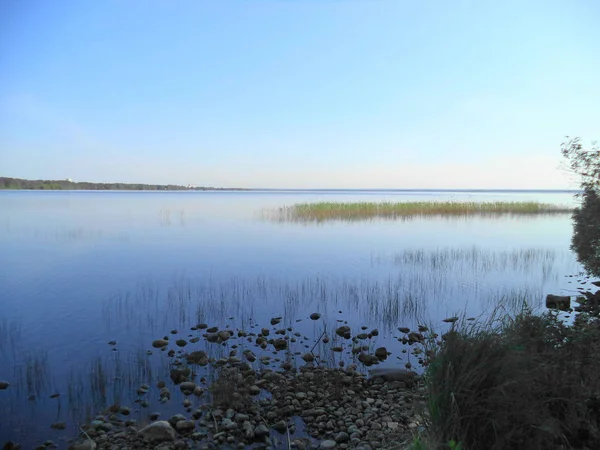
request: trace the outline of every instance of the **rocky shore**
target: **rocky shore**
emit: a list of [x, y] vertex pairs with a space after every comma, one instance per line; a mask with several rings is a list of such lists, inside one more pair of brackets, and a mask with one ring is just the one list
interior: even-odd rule
[[[185, 395], [182, 413], [164, 419], [157, 413], [149, 414], [147, 423], [127, 419], [129, 408], [109, 409], [83, 428], [82, 438], [69, 447], [74, 450], [158, 449], [162, 450], [181, 449], [251, 448], [346, 449], [406, 448], [424, 424], [424, 403], [422, 381], [414, 372], [399, 369], [374, 371], [370, 376], [364, 375], [351, 366], [346, 369], [335, 369], [307, 366], [298, 371], [276, 372], [268, 370], [257, 372], [244, 362], [234, 361], [221, 368], [220, 375], [212, 389], [214, 401], [192, 408], [191, 398], [204, 396], [204, 388], [190, 381], [182, 381], [177, 385]], [[166, 386], [160, 382], [157, 387], [164, 398], [169, 395]]]

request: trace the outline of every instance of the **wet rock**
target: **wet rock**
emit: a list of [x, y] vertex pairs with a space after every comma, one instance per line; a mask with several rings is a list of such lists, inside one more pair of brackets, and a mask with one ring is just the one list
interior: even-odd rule
[[410, 328], [404, 327], [399, 327], [398, 330], [402, 333], [406, 334], [410, 333]]
[[152, 346], [155, 348], [162, 348], [167, 346], [169, 342], [167, 340], [161, 339], [157, 339], [159, 340], [155, 340], [152, 342]]
[[272, 326], [279, 324], [281, 322], [282, 318], [283, 317], [278, 317], [274, 318], [271, 318], [270, 322]]
[[209, 333], [216, 333], [218, 331], [218, 327], [211, 327], [206, 330], [208, 334]]
[[194, 420], [181, 420], [176, 423], [175, 427], [179, 433], [188, 433], [192, 432], [195, 428], [196, 425]]
[[160, 417], [160, 413], [158, 412], [154, 412], [149, 415], [150, 420], [155, 421]]
[[184, 339], [179, 339], [176, 341], [176, 345], [180, 347], [183, 347], [187, 345], [187, 341]]
[[243, 435], [246, 440], [250, 440], [254, 439], [255, 435], [254, 431], [255, 431], [253, 426], [249, 421], [245, 421], [242, 425], [242, 429]]
[[188, 379], [191, 374], [191, 369], [187, 367], [186, 367], [179, 369], [180, 368], [171, 369], [170, 372], [170, 377], [173, 382], [173, 383], [178, 384], [188, 380]]
[[226, 429], [224, 430], [230, 431], [235, 430], [237, 427], [237, 423], [233, 422], [232, 420], [228, 418], [224, 418], [221, 423], [221, 428]]
[[138, 434], [144, 438], [144, 439], [153, 443], [169, 441], [174, 441], [175, 437], [175, 431], [169, 423], [165, 421], [158, 421], [150, 424], [139, 431]]
[[556, 309], [564, 311], [568, 310], [570, 307], [570, 300], [571, 300], [570, 296], [560, 296], [549, 294], [546, 298], [546, 308], [551, 309]]
[[182, 382], [180, 385], [180, 389], [183, 394], [187, 396], [187, 395], [191, 395], [194, 391], [196, 387], [196, 383], [189, 381], [185, 381], [187, 382]]
[[387, 359], [388, 353], [386, 347], [380, 347], [375, 350], [375, 355], [379, 360], [383, 360]]
[[254, 437], [257, 439], [263, 439], [270, 434], [269, 430], [267, 426], [263, 424], [259, 424], [254, 430]]
[[334, 440], [338, 443], [344, 443], [349, 441], [350, 440], [349, 435], [345, 432], [340, 432], [335, 436]]
[[95, 441], [88, 439], [80, 443], [69, 446], [69, 450], [95, 450], [97, 449], [97, 445]]
[[273, 345], [277, 351], [284, 350], [288, 348], [288, 341], [285, 339], [277, 339], [273, 341]]
[[219, 340], [224, 342], [230, 339], [232, 335], [227, 331], [221, 331], [217, 333]]
[[0, 381], [0, 390], [4, 390], [8, 388], [10, 384], [8, 382], [4, 381]]
[[126, 406], [121, 406], [119, 412], [123, 415], [130, 415], [131, 412], [130, 408]]
[[66, 423], [64, 422], [55, 422], [51, 424], [51, 428], [58, 430], [62, 430], [66, 429]]
[[410, 344], [417, 343], [421, 343], [425, 341], [425, 339], [423, 335], [421, 333], [417, 332], [410, 332], [408, 335], [408, 340]]
[[219, 337], [217, 333], [206, 333], [204, 336], [205, 340], [211, 343], [216, 343], [219, 341]]
[[313, 313], [310, 315], [310, 319], [314, 320], [318, 320], [321, 316], [321, 314], [317, 313]]
[[283, 420], [281, 420], [272, 425], [272, 427], [273, 429], [281, 434], [285, 433], [286, 432], [288, 428], [287, 423]]
[[202, 351], [194, 351], [190, 353], [185, 355], [185, 358], [188, 363], [192, 364], [196, 364], [202, 366], [204, 366], [208, 364], [208, 356], [206, 352]]
[[168, 419], [169, 424], [174, 427], [175, 427], [178, 422], [186, 420], [186, 417], [181, 414], [177, 414], [172, 416]]
[[373, 355], [367, 354], [363, 352], [358, 355], [358, 360], [364, 364], [365, 366], [369, 366], [380, 363], [379, 362], [379, 358]]
[[314, 355], [311, 353], [304, 353], [306, 354], [302, 355], [302, 358], [305, 362], [310, 363], [314, 361]]
[[253, 396], [259, 395], [261, 391], [259, 387], [255, 385], [251, 385], [248, 389], [249, 394]]
[[345, 325], [336, 329], [336, 334], [341, 337], [343, 337], [346, 339], [350, 339], [351, 335], [351, 330], [349, 326], [345, 326]]
[[327, 450], [328, 449], [332, 449], [336, 447], [336, 441], [332, 440], [325, 440], [321, 442], [319, 446], [319, 449]]

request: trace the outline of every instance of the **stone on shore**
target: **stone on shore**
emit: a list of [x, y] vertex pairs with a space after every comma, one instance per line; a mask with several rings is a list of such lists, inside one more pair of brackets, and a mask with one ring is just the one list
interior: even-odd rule
[[147, 426], [138, 432], [145, 439], [153, 443], [158, 442], [170, 441], [174, 441], [175, 437], [175, 431], [167, 421], [159, 421], [152, 423]]

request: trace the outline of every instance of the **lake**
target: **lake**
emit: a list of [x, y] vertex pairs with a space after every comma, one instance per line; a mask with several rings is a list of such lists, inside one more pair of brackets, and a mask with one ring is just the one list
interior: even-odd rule
[[[574, 277], [582, 270], [569, 248], [572, 228], [569, 214], [520, 217], [432, 217], [401, 220], [334, 221], [323, 223], [278, 222], [266, 219], [263, 212], [300, 202], [321, 201], [402, 201], [417, 200], [520, 201], [531, 200], [562, 205], [576, 205], [573, 193], [489, 191], [468, 192], [402, 191], [71, 192], [0, 191], [0, 379], [11, 383], [8, 389], [0, 391], [0, 444], [12, 439], [32, 448], [50, 438], [64, 448], [66, 439], [78, 435], [77, 427], [115, 401], [132, 407], [132, 417], [142, 420], [152, 411], [179, 412], [172, 404], [159, 404], [157, 394], [140, 403], [135, 391], [143, 382], [151, 385], [168, 377], [169, 361], [150, 344], [175, 330], [178, 338], [191, 339], [190, 328], [199, 323], [234, 329], [269, 326], [271, 318], [282, 317], [281, 326], [293, 328], [299, 337], [290, 347], [301, 352], [315, 346], [324, 360], [336, 365], [348, 356], [325, 351], [318, 340], [345, 320], [352, 329], [378, 330], [369, 346], [385, 345], [391, 354], [382, 366], [416, 365], [415, 357], [402, 351], [397, 328], [425, 324], [445, 331], [443, 319], [451, 316], [484, 317], [499, 306], [512, 313], [526, 303], [533, 308], [543, 308], [546, 294], [576, 294]], [[66, 421], [66, 430], [51, 430], [50, 423]], [[228, 354], [231, 349], [219, 346], [214, 355]], [[317, 322], [308, 318], [316, 311], [322, 316]]]

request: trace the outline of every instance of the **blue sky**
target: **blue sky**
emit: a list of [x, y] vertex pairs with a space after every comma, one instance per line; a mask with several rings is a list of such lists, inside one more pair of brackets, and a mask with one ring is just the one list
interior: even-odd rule
[[461, 1], [341, 0], [214, 0], [210, 1], [122, 0], [23, 0], [0, 1], [0, 175], [27, 178], [164, 183], [251, 187], [331, 188], [575, 188], [577, 183], [560, 169], [559, 146], [565, 134], [580, 136], [587, 141], [600, 137], [600, 1], [552, 0]]

